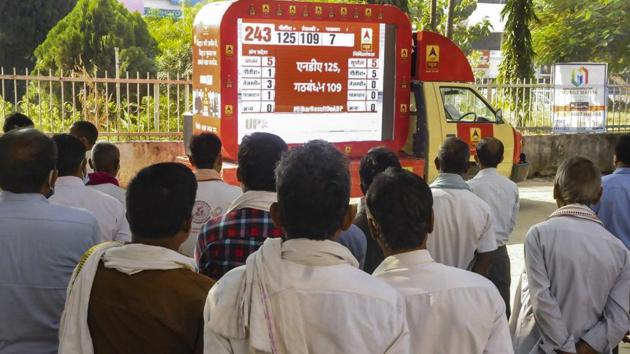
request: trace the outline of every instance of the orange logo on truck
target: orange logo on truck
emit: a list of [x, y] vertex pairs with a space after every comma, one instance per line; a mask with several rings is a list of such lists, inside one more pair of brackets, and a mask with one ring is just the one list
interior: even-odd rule
[[426, 70], [429, 72], [435, 72], [439, 70], [440, 48], [438, 45], [427, 45], [426, 48]]

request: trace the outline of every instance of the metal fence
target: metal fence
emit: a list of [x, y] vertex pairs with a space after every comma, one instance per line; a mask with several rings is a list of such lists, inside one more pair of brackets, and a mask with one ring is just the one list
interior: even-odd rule
[[[550, 133], [552, 129], [554, 90], [554, 86], [549, 77], [524, 81], [519, 81], [503, 84], [493, 80], [478, 80], [476, 84], [480, 92], [497, 108], [501, 108], [505, 119], [521, 130], [528, 133]], [[607, 119], [606, 123], [607, 131], [612, 132], [630, 131], [630, 83], [615, 78], [611, 78], [607, 87]]]
[[147, 73], [146, 75], [125, 73], [122, 77], [111, 77], [106, 74], [101, 77], [91, 76], [84, 72], [70, 72], [59, 75], [25, 72], [21, 74], [14, 69], [10, 74], [0, 67], [0, 115], [4, 116], [12, 111], [19, 111], [31, 117], [38, 128], [49, 133], [67, 132], [72, 123], [78, 120], [88, 120], [97, 125], [102, 136], [112, 140], [161, 139], [182, 139], [183, 113], [192, 109], [192, 81], [188, 78], [172, 77], [166, 76], [158, 78]]
[[[149, 74], [126, 73], [120, 77], [111, 77], [106, 74], [101, 77], [95, 77], [83, 72], [68, 72], [61, 75], [25, 72], [19, 73], [14, 69], [9, 73], [0, 67], [0, 117], [17, 110], [31, 116], [39, 129], [50, 133], [67, 132], [71, 124], [77, 120], [86, 119], [96, 124], [103, 137], [113, 140], [139, 140], [182, 139], [183, 113], [192, 110], [192, 79], [163, 75], [158, 78]], [[489, 80], [478, 80], [477, 87], [494, 106], [503, 110], [504, 118], [526, 133], [551, 133], [554, 88], [549, 78], [504, 84]], [[611, 79], [607, 89], [608, 102], [607, 131], [630, 131], [630, 83]]]

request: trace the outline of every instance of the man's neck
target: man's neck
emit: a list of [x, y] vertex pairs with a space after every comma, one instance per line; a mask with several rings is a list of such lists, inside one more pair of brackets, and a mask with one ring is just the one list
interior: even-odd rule
[[421, 250], [427, 250], [426, 243], [423, 243], [423, 244], [417, 247], [413, 248], [406, 248], [395, 250], [391, 250], [385, 251], [383, 252], [385, 257], [387, 257], [405, 253]]
[[164, 237], [156, 238], [144, 237], [132, 235], [132, 243], [144, 244], [147, 245], [161, 247], [173, 250], [177, 252], [180, 247], [181, 243], [177, 241], [177, 237]]

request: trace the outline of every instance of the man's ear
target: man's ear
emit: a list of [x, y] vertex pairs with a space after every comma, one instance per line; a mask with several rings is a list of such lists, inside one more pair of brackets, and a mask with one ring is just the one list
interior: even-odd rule
[[282, 214], [278, 203], [276, 202], [275, 202], [271, 204], [270, 208], [270, 212], [273, 223], [276, 227], [282, 229], [284, 225], [284, 222]]
[[188, 158], [188, 160], [191, 165], [191, 166], [195, 167], [195, 163], [193, 158], [192, 155], [189, 155]]
[[561, 194], [559, 188], [557, 184], [554, 184], [553, 193], [553, 197], [556, 201], [561, 200]]
[[94, 170], [95, 170], [94, 167], [93, 163], [92, 158], [89, 158], [88, 160], [88, 164], [91, 169]]
[[49, 179], [48, 181], [49, 187], [50, 189], [54, 189], [54, 187], [58, 178], [58, 176], [59, 174], [57, 169], [53, 169], [49, 175]]
[[466, 161], [465, 166], [464, 173], [462, 174], [466, 174], [470, 168], [470, 161]]
[[87, 159], [84, 158], [81, 163], [80, 166], [81, 172], [84, 178], [86, 176], [87, 172], [86, 165], [87, 167]]
[[502, 163], [504, 160], [504, 155], [502, 155], [500, 159], [499, 163]]
[[237, 181], [242, 183], [242, 177], [240, 165], [238, 166], [240, 167], [237, 167], [236, 175], [237, 179]]
[[436, 157], [434, 161], [435, 166], [438, 171], [440, 171], [440, 162], [438, 157]]
[[221, 153], [219, 153], [216, 158], [215, 161], [213, 168], [218, 172], [221, 172], [223, 163], [223, 158]]
[[478, 164], [476, 165], [481, 166], [481, 164], [477, 154], [474, 155], [474, 161]]
[[357, 206], [354, 204], [350, 204], [344, 217], [341, 229], [344, 231], [348, 230], [352, 225], [356, 216], [357, 212]]
[[603, 188], [600, 186], [596, 199], [593, 203], [594, 206], [596, 204], [600, 201], [603, 194]]
[[183, 224], [182, 227], [182, 231], [185, 232], [186, 235], [189, 235], [190, 232], [192, 227], [192, 220], [193, 218], [191, 214], [191, 217], [186, 220]]
[[431, 213], [428, 220], [427, 221], [426, 231], [427, 235], [432, 233], [434, 230], [435, 218], [434, 214], [434, 210], [432, 209]]
[[115, 172], [114, 176], [115, 178], [118, 174], [120, 170], [120, 160], [118, 160], [116, 161]]

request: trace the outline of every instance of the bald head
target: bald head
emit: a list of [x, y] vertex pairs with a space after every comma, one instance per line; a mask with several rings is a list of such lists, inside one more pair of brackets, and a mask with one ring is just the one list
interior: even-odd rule
[[451, 137], [446, 139], [440, 148], [436, 161], [436, 166], [441, 173], [449, 173], [462, 175], [466, 173], [469, 167], [469, 163], [470, 153], [468, 144], [459, 138]]
[[493, 137], [483, 138], [476, 146], [476, 151], [478, 160], [482, 168], [495, 168], [503, 161], [504, 157], [504, 146], [502, 142], [498, 139]]
[[40, 132], [34, 129], [12, 130], [0, 137], [0, 188], [7, 191], [15, 193], [41, 193], [45, 185], [48, 184], [51, 171], [55, 170], [57, 158], [57, 149], [55, 144], [52, 139]]
[[119, 150], [116, 145], [108, 142], [99, 142], [93, 147], [92, 152], [92, 156], [91, 160], [94, 171], [99, 172], [104, 172], [108, 173], [113, 176], [117, 175], [120, 165], [120, 154]]

